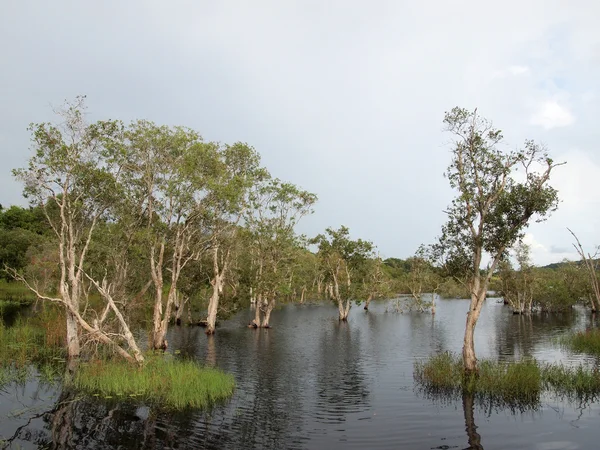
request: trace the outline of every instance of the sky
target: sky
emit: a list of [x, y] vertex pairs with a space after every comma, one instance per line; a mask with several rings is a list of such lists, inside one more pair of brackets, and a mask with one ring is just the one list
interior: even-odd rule
[[89, 119], [148, 119], [162, 124], [190, 126], [208, 140], [226, 143], [244, 141], [258, 150], [271, 174], [319, 195], [315, 213], [301, 222], [299, 231], [313, 236], [328, 227], [348, 226], [353, 237], [374, 241], [383, 257], [409, 257], [421, 243], [433, 243], [445, 220], [444, 209], [455, 196], [443, 174], [450, 161], [450, 136], [443, 131], [443, 113], [455, 106], [476, 109], [504, 132], [506, 150], [520, 147], [527, 138], [544, 144], [555, 161], [567, 161], [553, 173], [551, 184], [559, 190], [560, 206], [547, 222], [530, 225], [525, 241], [531, 245], [534, 264], [542, 265], [568, 258], [577, 259], [567, 227], [573, 230], [590, 253], [600, 241], [600, 205], [597, 186], [600, 179], [600, 26], [600, 2], [594, 0], [446, 1], [320, 0], [124, 1], [105, 0], [100, 2], [0, 0], [0, 204], [25, 204], [21, 186], [12, 178], [11, 169], [25, 166], [30, 155], [28, 123], [55, 120], [51, 108], [82, 93], [87, 96]]

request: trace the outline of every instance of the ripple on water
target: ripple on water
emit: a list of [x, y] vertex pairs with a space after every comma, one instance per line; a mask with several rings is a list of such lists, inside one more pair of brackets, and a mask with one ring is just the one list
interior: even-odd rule
[[[387, 312], [384, 302], [373, 302], [369, 312], [353, 307], [348, 324], [337, 321], [337, 309], [329, 305], [287, 305], [273, 312], [271, 330], [252, 330], [245, 326], [253, 315], [253, 311], [244, 311], [222, 324], [215, 337], [207, 337], [199, 327], [172, 327], [168, 337], [170, 348], [234, 374], [237, 386], [232, 400], [207, 411], [171, 413], [120, 405], [97, 407], [82, 404], [74, 410], [69, 425], [78, 447], [100, 448], [127, 444], [128, 448], [270, 448], [275, 449], [336, 448], [464, 448], [480, 441], [482, 448], [530, 448], [542, 450], [597, 447], [597, 418], [600, 408], [596, 402], [576, 407], [556, 399], [543, 397], [540, 411], [522, 413], [486, 407], [476, 403], [470, 408], [460, 399], [426, 399], [415, 389], [412, 372], [414, 361], [442, 351], [460, 352], [468, 301], [441, 301], [436, 315], [414, 313], [400, 314]], [[592, 362], [590, 358], [563, 352], [555, 340], [570, 329], [586, 326], [586, 319], [578, 315], [515, 317], [503, 305], [488, 301], [484, 306], [476, 332], [477, 355], [507, 360], [530, 356], [543, 361], [560, 361], [570, 364]], [[52, 428], [50, 418], [33, 425], [38, 432], [50, 437]], [[10, 399], [13, 410], [22, 399], [20, 395]], [[3, 437], [9, 432], [5, 421], [0, 421]], [[31, 448], [33, 438], [21, 440]], [[0, 411], [8, 407], [0, 401]]]

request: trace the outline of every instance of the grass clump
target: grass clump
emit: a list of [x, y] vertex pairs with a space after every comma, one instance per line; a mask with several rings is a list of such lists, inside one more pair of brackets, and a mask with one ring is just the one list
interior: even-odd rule
[[542, 386], [541, 379], [541, 368], [535, 360], [525, 360], [511, 363], [488, 360], [479, 360], [479, 375], [466, 375], [464, 371], [461, 357], [450, 353], [443, 353], [435, 356], [424, 362], [416, 362], [414, 373], [415, 380], [431, 393], [458, 394], [464, 392], [498, 400], [508, 404], [526, 404], [538, 402]]
[[415, 363], [414, 378], [428, 395], [449, 397], [466, 393], [478, 395], [480, 398], [493, 400], [497, 403], [502, 403], [513, 406], [534, 406], [539, 402], [540, 394], [546, 392], [574, 399], [582, 399], [597, 398], [600, 393], [600, 371], [598, 367], [589, 367], [582, 365], [570, 367], [559, 364], [540, 364], [535, 359], [512, 362], [502, 362], [487, 360], [479, 360], [479, 375], [465, 375], [461, 356], [449, 353], [443, 353], [432, 357], [423, 362], [419, 361]]
[[561, 344], [572, 351], [580, 353], [586, 353], [594, 355], [600, 355], [600, 329], [596, 328], [588, 329], [588, 330], [575, 333], [565, 336], [560, 339]]
[[18, 367], [22, 367], [34, 363], [64, 356], [64, 350], [60, 347], [52, 345], [48, 345], [46, 329], [20, 320], [14, 326], [7, 327], [0, 320], [0, 365], [5, 366], [10, 364]]
[[549, 364], [543, 367], [543, 381], [546, 389], [560, 395], [579, 398], [587, 398], [591, 397], [596, 398], [600, 392], [600, 372], [597, 367], [590, 368], [580, 365], [576, 367], [567, 367], [560, 364], [551, 365]]
[[73, 379], [74, 386], [89, 394], [106, 398], [125, 397], [142, 400], [174, 409], [195, 408], [202, 408], [232, 396], [235, 385], [234, 377], [217, 369], [204, 367], [192, 361], [169, 359], [157, 356], [148, 358], [140, 368], [129, 363], [117, 360], [94, 361], [80, 366]]
[[53, 345], [49, 345], [47, 331], [46, 329], [18, 319], [14, 326], [8, 327], [0, 320], [0, 388], [12, 383], [23, 384], [28, 380], [36, 376], [44, 383], [53, 383], [58, 377], [59, 371], [57, 367], [64, 363], [64, 348]]

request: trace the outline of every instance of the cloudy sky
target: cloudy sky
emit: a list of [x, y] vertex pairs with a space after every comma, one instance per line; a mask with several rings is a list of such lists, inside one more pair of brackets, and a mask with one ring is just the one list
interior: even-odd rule
[[316, 213], [302, 224], [302, 231], [313, 235], [328, 226], [349, 225], [352, 235], [375, 241], [383, 256], [407, 257], [421, 244], [433, 241], [444, 221], [443, 209], [454, 196], [442, 174], [450, 159], [449, 136], [442, 132], [443, 112], [457, 105], [478, 110], [505, 132], [507, 148], [517, 148], [528, 137], [545, 144], [555, 159], [569, 162], [558, 169], [551, 183], [559, 189], [562, 204], [549, 221], [531, 226], [526, 240], [533, 246], [534, 263], [543, 264], [575, 256], [566, 226], [573, 228], [588, 249], [600, 243], [600, 205], [597, 186], [600, 179], [600, 27], [600, 4], [597, 0], [455, 1], [260, 0], [250, 1], [44, 1], [0, 0], [0, 159], [0, 204], [24, 204], [20, 185], [13, 180], [9, 169], [25, 165], [30, 152], [27, 123], [52, 120], [51, 106], [86, 93], [91, 120], [146, 118], [160, 123], [189, 126], [201, 132], [206, 139], [230, 143], [243, 140], [256, 147], [272, 174], [318, 194]]

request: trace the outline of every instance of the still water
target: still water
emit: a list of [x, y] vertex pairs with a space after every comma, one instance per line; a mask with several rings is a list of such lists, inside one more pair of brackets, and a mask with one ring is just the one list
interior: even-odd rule
[[[174, 414], [134, 404], [95, 399], [70, 401], [58, 390], [35, 383], [19, 387], [9, 386], [0, 392], [0, 438], [15, 437], [10, 445], [16, 448], [219, 448], [322, 449], [370, 448], [433, 449], [594, 449], [600, 446], [600, 403], [569, 402], [545, 396], [538, 408], [520, 411], [488, 406], [472, 399], [436, 399], [422, 393], [415, 386], [412, 373], [414, 361], [440, 351], [460, 351], [468, 303], [461, 300], [440, 300], [435, 318], [429, 314], [388, 312], [386, 302], [373, 303], [368, 313], [358, 306], [352, 309], [348, 323], [338, 323], [336, 307], [321, 304], [287, 305], [272, 313], [272, 330], [256, 330], [245, 327], [254, 315], [249, 309], [221, 324], [215, 337], [207, 338], [201, 328], [174, 327], [168, 336], [170, 350], [233, 373], [237, 384], [236, 392], [230, 401], [209, 411], [190, 411]], [[560, 351], [554, 339], [570, 330], [590, 327], [590, 317], [582, 311], [561, 315], [513, 316], [507, 308], [493, 299], [487, 299], [476, 332], [477, 355], [509, 360], [529, 355], [543, 361], [562, 361], [568, 364], [595, 361]]]

